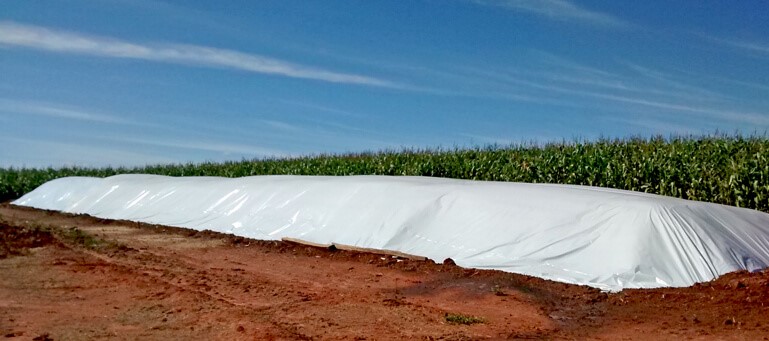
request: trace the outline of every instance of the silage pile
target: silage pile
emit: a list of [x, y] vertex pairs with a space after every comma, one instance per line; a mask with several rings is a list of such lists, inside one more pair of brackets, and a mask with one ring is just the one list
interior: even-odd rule
[[324, 244], [337, 243], [369, 248], [393, 250], [440, 260], [452, 258], [459, 266], [500, 270], [610, 290], [672, 286], [679, 287], [710, 280], [722, 274], [738, 270], [752, 271], [769, 267], [769, 215], [758, 211], [634, 192], [583, 186], [489, 182], [419, 177], [356, 176], [344, 177], [306, 176], [261, 176], [238, 178], [197, 177], [170, 177], [151, 175], [120, 175], [107, 178], [70, 177], [51, 181], [18, 199], [13, 204], [102, 217], [225, 232], [251, 238], [276, 240], [286, 237]]

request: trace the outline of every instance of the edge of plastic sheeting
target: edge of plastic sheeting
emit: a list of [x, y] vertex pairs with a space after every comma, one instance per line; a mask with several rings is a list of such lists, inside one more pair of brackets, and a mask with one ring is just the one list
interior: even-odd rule
[[769, 267], [769, 214], [746, 209], [635, 192], [583, 186], [476, 181], [421, 177], [355, 176], [336, 177], [318, 176], [261, 176], [238, 178], [194, 177], [172, 177], [149, 175], [120, 175], [102, 179], [77, 177], [52, 180], [12, 203], [18, 205], [85, 214], [103, 218], [122, 219], [228, 233], [256, 239], [278, 240], [288, 238], [326, 245], [336, 244], [374, 250], [386, 250], [438, 260], [450, 258], [463, 267], [500, 270], [614, 291], [626, 288], [680, 287], [711, 280], [722, 274], [738, 270], [753, 271]]
[[391, 250], [367, 248], [356, 246], [336, 243], [326, 244], [316, 243], [295, 238], [285, 237], [280, 239], [281, 241], [320, 248], [351, 251], [383, 255], [412, 260], [425, 261], [429, 258], [423, 256], [419, 256]]

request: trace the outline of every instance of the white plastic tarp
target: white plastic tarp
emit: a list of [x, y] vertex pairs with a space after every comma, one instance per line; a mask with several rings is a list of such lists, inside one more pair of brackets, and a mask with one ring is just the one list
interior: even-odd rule
[[687, 286], [712, 279], [722, 274], [743, 269], [751, 271], [769, 267], [769, 214], [752, 210], [628, 191], [581, 186], [473, 181], [422, 177], [353, 176], [347, 177], [303, 176], [261, 176], [238, 178], [194, 177], [171, 177], [148, 175], [120, 175], [107, 178], [68, 177], [48, 182], [17, 200], [13, 204], [110, 218], [217, 231], [258, 239], [278, 239], [289, 237], [324, 244], [337, 243], [369, 248], [393, 250], [427, 257], [440, 262], [449, 257], [462, 267], [495, 269], [610, 290], [672, 286]]

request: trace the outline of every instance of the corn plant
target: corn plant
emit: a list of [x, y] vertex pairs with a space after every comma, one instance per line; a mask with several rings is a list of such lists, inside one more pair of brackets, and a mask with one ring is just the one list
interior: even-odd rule
[[701, 137], [606, 139], [589, 142], [563, 142], [538, 145], [489, 146], [465, 149], [412, 149], [330, 155], [317, 155], [286, 159], [262, 159], [211, 163], [156, 165], [133, 168], [55, 168], [40, 169], [18, 168], [0, 168], [0, 201], [17, 198], [49, 180], [67, 176], [90, 176], [101, 177], [129, 173], [142, 173], [175, 176], [213, 176], [236, 177], [259, 175], [407, 175], [479, 180], [586, 185], [623, 189], [750, 208], [769, 212], [769, 139], [764, 137], [720, 136]]

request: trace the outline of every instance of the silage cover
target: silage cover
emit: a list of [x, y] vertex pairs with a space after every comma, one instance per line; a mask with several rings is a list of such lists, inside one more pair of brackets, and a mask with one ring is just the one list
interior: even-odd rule
[[391, 250], [428, 257], [439, 262], [449, 257], [462, 267], [501, 270], [614, 291], [626, 288], [681, 287], [713, 279], [719, 275], [738, 270], [752, 271], [769, 267], [769, 214], [753, 210], [636, 192], [584, 186], [475, 181], [424, 177], [350, 176], [258, 176], [238, 178], [199, 177], [171, 177], [152, 175], [120, 175], [107, 178], [69, 177], [50, 181], [12, 203], [19, 205], [113, 219], [122, 219], [228, 233], [256, 239], [275, 240], [287, 237], [323, 244], [337, 243], [369, 248]]

